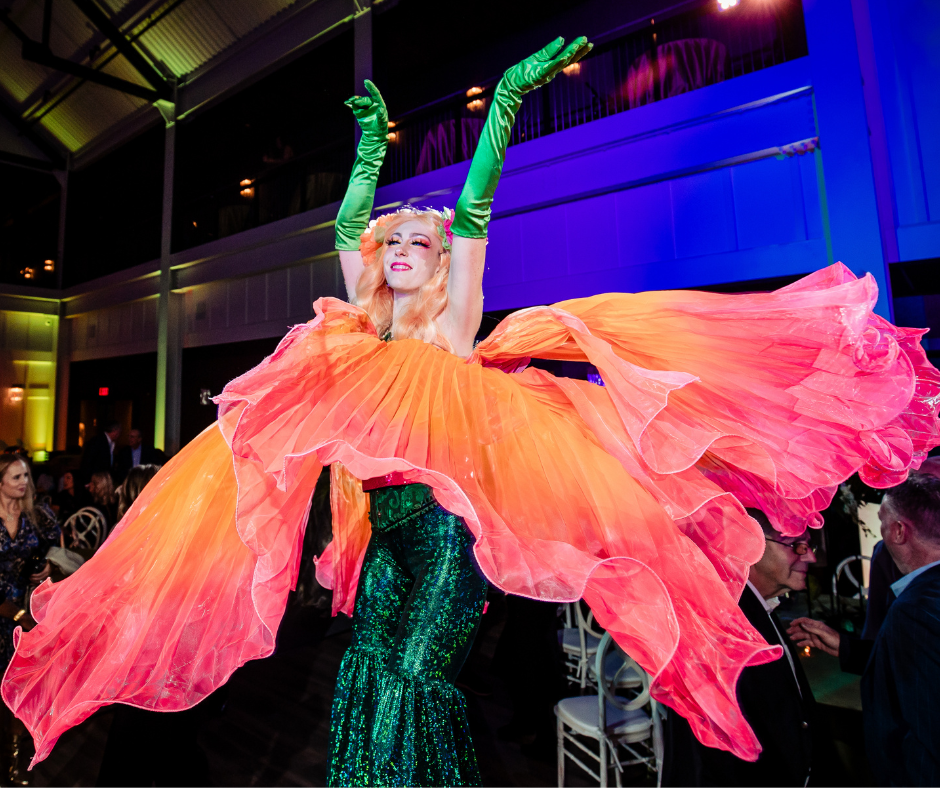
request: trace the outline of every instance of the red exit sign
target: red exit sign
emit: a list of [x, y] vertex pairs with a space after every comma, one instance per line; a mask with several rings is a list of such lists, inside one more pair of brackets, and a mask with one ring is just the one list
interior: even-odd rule
[[100, 387], [99, 390], [99, 396], [104, 397], [108, 396], [109, 394], [109, 388], [107, 387]]

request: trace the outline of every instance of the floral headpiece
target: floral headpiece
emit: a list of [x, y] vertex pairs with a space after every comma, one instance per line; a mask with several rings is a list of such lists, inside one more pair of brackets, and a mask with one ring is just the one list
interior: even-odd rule
[[[374, 259], [376, 251], [385, 243], [385, 225], [394, 217], [404, 211], [417, 212], [410, 208], [404, 208], [397, 211], [382, 215], [370, 221], [367, 230], [361, 234], [359, 251], [365, 265], [369, 265]], [[443, 225], [435, 225], [444, 250], [449, 253], [452, 249], [453, 235], [451, 228], [454, 218], [454, 211], [445, 207], [442, 212], [431, 209], [443, 219]]]

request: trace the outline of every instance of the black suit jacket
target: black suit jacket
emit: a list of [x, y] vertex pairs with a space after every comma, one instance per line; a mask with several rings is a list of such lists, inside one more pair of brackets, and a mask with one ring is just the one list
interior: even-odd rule
[[[130, 446], [125, 446], [115, 451], [114, 475], [116, 485], [122, 483], [132, 467], [133, 457]], [[163, 465], [167, 460], [166, 455], [161, 451], [150, 445], [142, 444], [140, 464], [148, 464]]]
[[917, 576], [891, 605], [873, 648], [872, 655], [862, 679], [862, 696], [867, 752], [876, 785], [940, 786], [940, 565]]
[[[109, 441], [106, 434], [102, 433], [95, 436], [84, 444], [80, 470], [83, 483], [89, 482], [91, 477], [94, 473], [105, 471], [110, 473], [112, 469], [112, 458]], [[119, 450], [115, 448], [115, 456]]]
[[[744, 668], [737, 686], [737, 697], [744, 715], [761, 744], [763, 750], [755, 763], [744, 761], [725, 751], [706, 747], [695, 739], [687, 722], [671, 710], [664, 727], [665, 749], [663, 785], [710, 786], [803, 786], [810, 772], [813, 757], [816, 714], [815, 701], [794, 647], [785, 636], [781, 640], [760, 600], [749, 587], [745, 587], [739, 605], [751, 624], [772, 645], [781, 645], [789, 649], [795, 666], [796, 682], [786, 655], [773, 662]], [[786, 631], [784, 625], [772, 614], [781, 635]]]

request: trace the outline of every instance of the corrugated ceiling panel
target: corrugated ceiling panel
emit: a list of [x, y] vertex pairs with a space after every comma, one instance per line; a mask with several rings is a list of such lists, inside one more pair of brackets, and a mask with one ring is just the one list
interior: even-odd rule
[[[72, 59], [73, 55], [83, 47], [89, 44], [91, 39], [94, 35], [98, 41], [102, 40], [103, 36], [72, 2], [59, 2], [53, 4], [52, 27], [50, 39], [51, 49], [56, 55]], [[42, 2], [37, 2], [40, 21], [42, 13]], [[39, 38], [38, 33], [35, 38]]]
[[292, 4], [297, 0], [205, 0], [212, 7], [238, 38], [242, 38]]
[[28, 35], [37, 40], [41, 39], [43, 14], [43, 0], [15, 0], [9, 8], [9, 16], [11, 20], [15, 24]]
[[136, 70], [122, 55], [118, 55], [100, 70], [111, 75], [142, 86], [150, 87], [149, 83]]
[[18, 40], [10, 33], [0, 33], [0, 82], [9, 94], [15, 98], [17, 102], [22, 102], [38, 88], [47, 77], [48, 73], [44, 68], [36, 64], [25, 61], [21, 58], [21, 46]]
[[142, 36], [140, 40], [154, 56], [164, 62], [177, 77], [185, 75], [204, 63], [237, 40], [214, 11], [203, 3], [189, 2], [181, 5]]
[[42, 119], [42, 123], [73, 152], [78, 150], [100, 134], [147, 102], [93, 83], [85, 83], [60, 105]]
[[[167, 66], [178, 78], [197, 69], [292, 5], [297, 0], [186, 0], [140, 37], [141, 45]], [[86, 82], [41, 121], [69, 150], [76, 151], [144, 104], [144, 100]], [[20, 42], [10, 33], [0, 27], [0, 84], [19, 104], [50, 89], [55, 93], [72, 79], [22, 59]], [[79, 61], [85, 56], [93, 38], [108, 52], [112, 47], [72, 2], [60, 2], [53, 5], [53, 25], [50, 43], [55, 54]], [[36, 40], [40, 39], [44, 0], [15, 0], [8, 7], [12, 20]], [[102, 68], [107, 73], [144, 86], [148, 84], [121, 55]], [[119, 17], [131, 0], [97, 0], [111, 18]], [[170, 0], [152, 0], [140, 4], [132, 18], [140, 19], [164, 6]]]
[[128, 5], [130, 0], [97, 0], [98, 4], [104, 8], [108, 13], [111, 18], [122, 9]]
[[240, 39], [294, 3], [297, 0], [189, 0], [163, 19], [141, 38], [142, 43], [168, 66], [178, 78], [193, 71], [210, 60]]

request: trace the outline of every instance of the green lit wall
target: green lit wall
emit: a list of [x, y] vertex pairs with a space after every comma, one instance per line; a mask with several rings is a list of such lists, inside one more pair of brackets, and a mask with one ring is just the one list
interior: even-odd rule
[[56, 347], [58, 320], [57, 316], [0, 310], [0, 441], [6, 445], [22, 444], [32, 453], [51, 451], [53, 446], [55, 399]]

